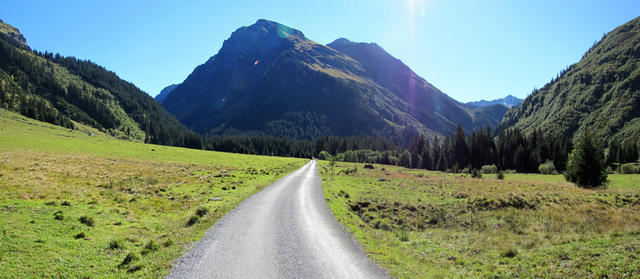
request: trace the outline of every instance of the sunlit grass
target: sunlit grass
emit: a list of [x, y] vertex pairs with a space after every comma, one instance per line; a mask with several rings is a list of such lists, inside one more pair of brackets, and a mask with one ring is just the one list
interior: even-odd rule
[[[280, 177], [304, 164], [306, 160], [263, 156], [252, 156], [141, 144], [118, 140], [99, 134], [91, 136], [81, 130], [72, 131], [26, 118], [6, 111], [0, 111], [0, 260], [0, 278], [20, 278], [145, 277], [158, 278], [167, 273], [173, 261], [188, 249], [190, 243], [201, 238], [205, 230], [240, 202]], [[137, 260], [123, 264], [128, 254], [137, 256]], [[87, 221], [81, 216], [94, 221], [90, 227]], [[196, 220], [190, 223], [192, 216], [198, 216]]]
[[[504, 180], [497, 180], [494, 175], [485, 175], [481, 180], [462, 175], [419, 170], [408, 170], [400, 167], [377, 165], [375, 170], [368, 170], [357, 164], [339, 163], [339, 169], [358, 167], [357, 173], [332, 177], [322, 172], [325, 195], [336, 218], [352, 232], [372, 259], [391, 271], [393, 276], [400, 278], [510, 278], [518, 277], [569, 278], [631, 278], [640, 270], [640, 238], [640, 175], [611, 175], [608, 189], [586, 190], [566, 182], [561, 175], [507, 174]], [[321, 162], [327, 168], [327, 162]]]

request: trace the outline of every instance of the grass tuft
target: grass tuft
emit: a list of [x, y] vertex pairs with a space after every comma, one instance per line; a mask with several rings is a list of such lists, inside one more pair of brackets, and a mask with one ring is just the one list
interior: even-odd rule
[[196, 209], [195, 215], [202, 218], [203, 217], [207, 214], [208, 214], [209, 210], [208, 208], [201, 206]]
[[189, 218], [186, 224], [187, 227], [190, 227], [200, 222], [200, 217], [196, 215], [194, 215]]
[[118, 268], [123, 268], [139, 260], [140, 258], [140, 257], [137, 253], [133, 252], [132, 252], [128, 254], [127, 254], [120, 264], [119, 263]]
[[149, 240], [140, 253], [142, 254], [140, 255], [146, 255], [152, 252], [154, 252], [158, 250], [159, 249], [159, 245], [153, 240]]
[[78, 218], [78, 220], [79, 222], [86, 225], [90, 227], [94, 227], [95, 226], [95, 222], [93, 218], [88, 216], [82, 216]]
[[111, 240], [108, 245], [108, 249], [115, 250], [121, 250], [125, 248], [124, 243], [122, 240], [117, 240], [113, 239], [115, 240]]

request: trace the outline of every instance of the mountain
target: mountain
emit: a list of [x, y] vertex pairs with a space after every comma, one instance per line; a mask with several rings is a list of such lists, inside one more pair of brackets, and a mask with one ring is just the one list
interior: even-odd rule
[[92, 62], [79, 60], [73, 57], [65, 57], [46, 52], [31, 51], [27, 45], [23, 35], [12, 26], [0, 23], [0, 34], [0, 108], [17, 111], [26, 116], [73, 129], [75, 121], [91, 126], [116, 137], [131, 140], [170, 145], [197, 147], [202, 146], [199, 136], [190, 131], [149, 96], [132, 84], [121, 79], [115, 74]]
[[529, 133], [537, 129], [556, 135], [574, 136], [577, 132], [587, 129], [595, 131], [598, 136], [604, 140], [615, 139], [620, 141], [629, 140], [639, 141], [640, 137], [640, 16], [606, 34], [603, 38], [587, 51], [579, 62], [570, 66], [549, 83], [534, 92], [523, 101], [521, 106], [513, 108], [506, 113], [500, 128], [517, 127]]
[[522, 102], [523, 100], [511, 95], [509, 95], [503, 98], [492, 100], [486, 101], [488, 100], [482, 100], [473, 102], [469, 102], [465, 104], [470, 105], [476, 107], [484, 107], [499, 104], [503, 105], [508, 108], [511, 108], [515, 106], [519, 106]]
[[194, 70], [163, 102], [163, 106], [183, 123], [198, 133], [216, 134], [257, 132], [277, 136], [312, 139], [325, 135], [348, 136], [375, 136], [391, 138], [398, 142], [406, 143], [416, 133], [431, 135], [452, 133], [459, 122], [468, 130], [474, 127], [473, 113], [418, 76], [400, 61], [394, 58], [377, 45], [353, 43], [345, 39], [340, 39], [326, 46], [307, 39], [302, 32], [272, 21], [258, 20], [255, 24], [236, 30], [223, 44], [219, 52]]
[[173, 84], [166, 87], [157, 95], [153, 98], [159, 103], [162, 104], [166, 98], [178, 85], [179, 84]]

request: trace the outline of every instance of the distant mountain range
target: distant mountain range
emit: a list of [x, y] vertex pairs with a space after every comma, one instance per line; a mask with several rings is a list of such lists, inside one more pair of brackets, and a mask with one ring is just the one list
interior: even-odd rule
[[503, 98], [492, 100], [486, 101], [488, 100], [483, 100], [471, 102], [468, 102], [465, 104], [477, 107], [484, 107], [499, 104], [503, 105], [508, 108], [511, 108], [515, 106], [519, 106], [522, 102], [523, 100], [511, 95], [509, 95]]
[[[407, 66], [375, 44], [357, 43], [341, 38], [325, 46], [307, 39], [302, 32], [272, 21], [258, 20], [255, 24], [236, 30], [224, 43], [219, 52], [197, 68], [163, 100], [162, 105], [183, 123], [195, 131], [205, 134], [248, 133], [258, 132], [270, 135], [309, 139], [324, 135], [349, 136], [375, 136], [391, 138], [398, 142], [406, 143], [415, 134], [438, 135], [451, 134], [459, 123], [468, 130], [487, 124], [486, 118], [495, 114], [482, 114], [482, 119], [477, 119], [475, 112], [445, 94], [416, 74]], [[499, 119], [494, 119], [492, 123], [499, 123], [501, 114]]]
[[504, 117], [500, 129], [516, 127], [528, 133], [537, 129], [555, 135], [575, 136], [579, 131], [588, 130], [594, 131], [604, 141], [615, 139], [622, 142], [629, 141], [636, 143], [640, 142], [640, 16], [606, 34], [603, 38], [587, 51], [579, 62], [570, 66], [550, 82], [524, 99], [521, 106], [509, 110]]
[[118, 138], [152, 143], [193, 147], [201, 147], [202, 143], [198, 135], [190, 131], [147, 94], [132, 84], [121, 79], [115, 74], [91, 62], [44, 52], [32, 51], [27, 44], [25, 38], [16, 28], [0, 21], [0, 108], [13, 110], [29, 117], [74, 129], [76, 123], [86, 124]]

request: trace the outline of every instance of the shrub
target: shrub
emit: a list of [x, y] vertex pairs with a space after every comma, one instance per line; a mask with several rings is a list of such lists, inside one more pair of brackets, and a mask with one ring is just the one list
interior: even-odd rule
[[321, 151], [318, 155], [318, 159], [321, 160], [329, 160], [332, 156], [329, 152], [322, 150], [324, 151]]
[[410, 168], [411, 166], [411, 154], [410, 152], [405, 150], [401, 155], [399, 159], [399, 165], [404, 167], [406, 168]]
[[502, 171], [500, 169], [496, 175], [496, 178], [500, 180], [503, 180], [505, 176], [504, 175]]
[[628, 164], [622, 164], [620, 168], [620, 172], [624, 174], [631, 174], [638, 173], [638, 168], [634, 165], [630, 163], [626, 163]]
[[473, 169], [471, 173], [471, 177], [474, 178], [482, 178], [482, 173], [477, 169]]
[[82, 216], [78, 218], [79, 222], [91, 227], [94, 227], [95, 223], [94, 219], [91, 217], [86, 216]]
[[552, 174], [556, 173], [556, 169], [554, 165], [553, 161], [546, 160], [546, 162], [540, 165], [539, 165], [538, 169], [541, 174]]
[[197, 215], [199, 217], [204, 217], [209, 212], [208, 208], [204, 207], [200, 206], [202, 207], [197, 208], [195, 215]]
[[485, 174], [493, 174], [498, 172], [498, 169], [496, 165], [494, 164], [490, 165], [483, 165], [481, 168], [482, 173]]
[[587, 129], [583, 132], [578, 140], [574, 149], [569, 155], [565, 177], [567, 181], [573, 182], [582, 187], [587, 187], [589, 188], [604, 185], [607, 179], [606, 164], [604, 160], [603, 150], [602, 146], [598, 143], [594, 134]]

